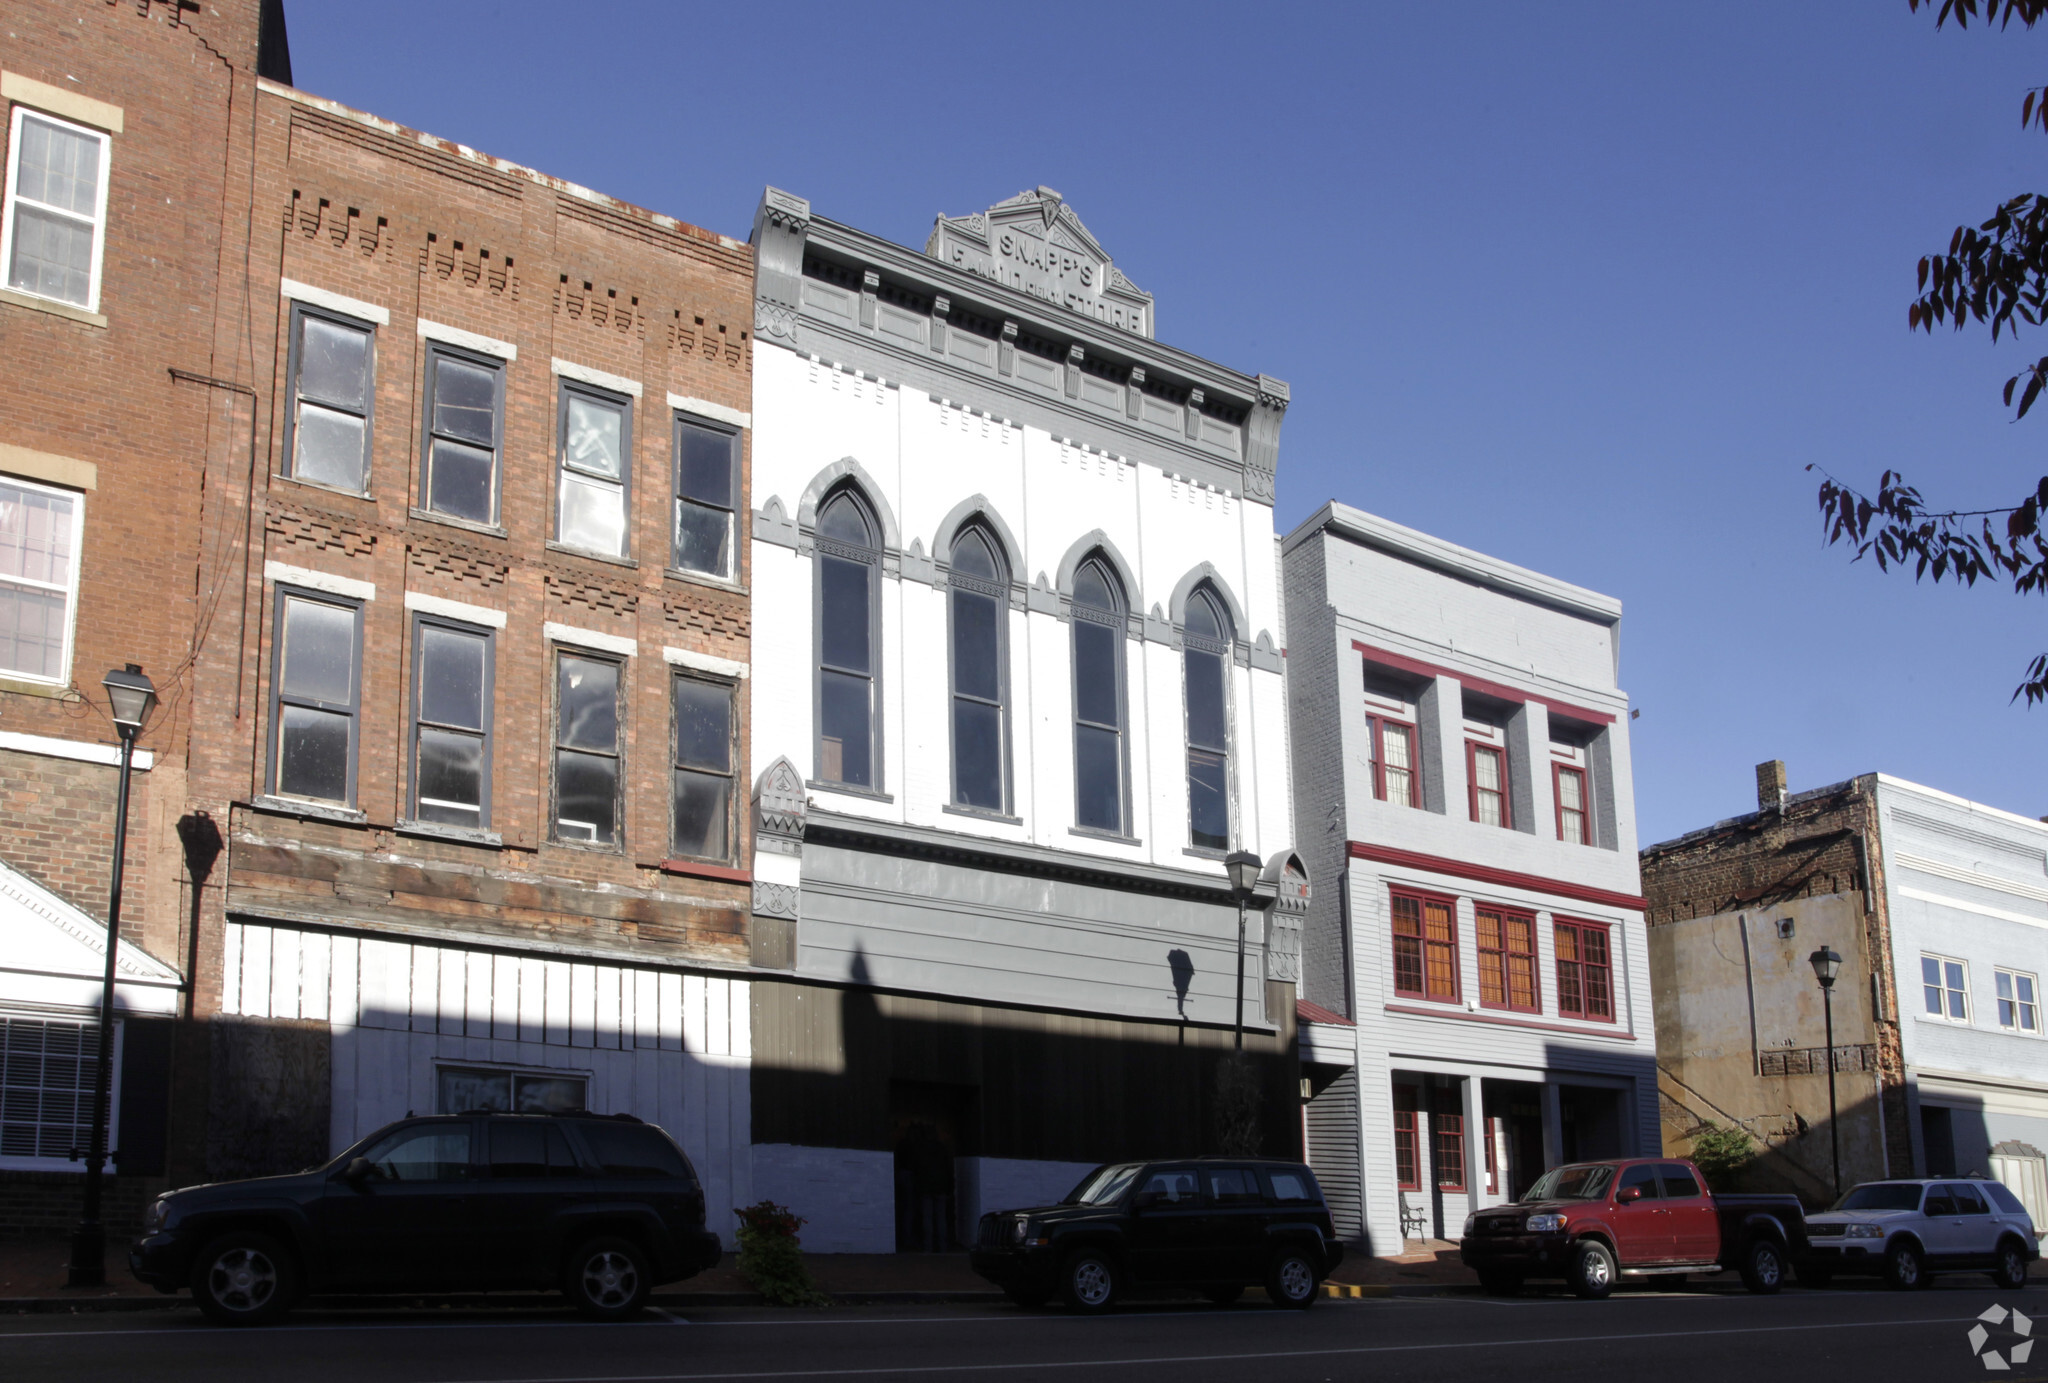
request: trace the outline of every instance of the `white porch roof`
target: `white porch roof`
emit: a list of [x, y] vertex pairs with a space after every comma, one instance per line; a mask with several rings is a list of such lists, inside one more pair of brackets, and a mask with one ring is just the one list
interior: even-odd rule
[[[6, 863], [0, 861], [0, 1005], [28, 1006], [40, 1010], [98, 1011], [106, 956], [107, 928], [103, 923]], [[116, 958], [116, 1011], [167, 1015], [175, 1013], [183, 975], [128, 941], [121, 941]]]

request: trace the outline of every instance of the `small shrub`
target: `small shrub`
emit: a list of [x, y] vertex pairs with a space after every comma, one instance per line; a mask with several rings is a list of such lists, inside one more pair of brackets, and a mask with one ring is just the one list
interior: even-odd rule
[[1691, 1159], [1706, 1178], [1710, 1189], [1716, 1192], [1738, 1191], [1745, 1173], [1757, 1155], [1757, 1150], [1749, 1134], [1744, 1129], [1708, 1122], [1693, 1133]]
[[756, 1205], [734, 1209], [741, 1223], [737, 1233], [740, 1249], [738, 1267], [743, 1277], [772, 1304], [790, 1306], [816, 1306], [829, 1304], [830, 1299], [816, 1288], [803, 1258], [797, 1231], [805, 1221], [786, 1207], [765, 1199]]

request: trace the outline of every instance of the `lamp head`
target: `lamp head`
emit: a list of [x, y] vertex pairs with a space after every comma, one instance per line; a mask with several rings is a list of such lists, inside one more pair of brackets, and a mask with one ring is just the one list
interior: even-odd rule
[[112, 716], [117, 729], [124, 739], [132, 739], [143, 729], [157, 701], [156, 689], [138, 665], [132, 663], [110, 672], [102, 679], [109, 696]]
[[1836, 979], [1843, 957], [1824, 945], [1809, 956], [1809, 961], [1819, 983], [1824, 990], [1831, 989]]
[[1223, 861], [1233, 890], [1240, 898], [1248, 897], [1255, 889], [1258, 879], [1263, 870], [1264, 863], [1259, 856], [1247, 851], [1240, 850], [1230, 853]]

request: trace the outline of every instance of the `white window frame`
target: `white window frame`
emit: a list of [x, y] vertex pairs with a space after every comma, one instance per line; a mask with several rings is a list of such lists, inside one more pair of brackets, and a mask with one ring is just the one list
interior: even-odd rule
[[1923, 951], [1920, 956], [1922, 963], [1931, 960], [1942, 966], [1953, 964], [1961, 968], [1963, 983], [1964, 1014], [1960, 1018], [1950, 1015], [1948, 996], [1956, 992], [1947, 986], [1945, 973], [1940, 987], [1943, 998], [1943, 1008], [1941, 1013], [1928, 1013], [1925, 1008], [1925, 972], [1917, 979], [1923, 995], [1920, 1016], [1930, 1020], [1960, 1025], [1972, 1025], [1974, 1018], [1974, 1001], [1968, 963], [1961, 958]]
[[[111, 1153], [118, 1150], [119, 1123], [122, 1087], [125, 1020], [117, 1017], [113, 1023], [112, 1044], [113, 1057], [109, 1086], [107, 1150]], [[83, 1176], [87, 1165], [87, 1148], [80, 1147], [78, 1158], [8, 1155], [0, 1155], [0, 1171], [36, 1171], [68, 1173]], [[12, 1020], [76, 1025], [97, 1030], [99, 1020], [96, 1016], [76, 1013], [9, 1009], [0, 1014]], [[82, 1071], [86, 1091], [96, 1090], [97, 1072], [95, 1064]], [[110, 1161], [107, 1174], [112, 1175], [114, 1170]]]
[[[12, 474], [0, 474], [0, 483], [67, 499], [73, 504], [72, 556], [66, 585], [62, 588], [66, 602], [63, 652], [57, 677], [46, 677], [0, 666], [0, 678], [46, 685], [69, 687], [75, 642], [80, 570], [82, 561], [83, 518], [86, 496], [80, 491], [33, 482]], [[25, 578], [0, 575], [0, 586], [27, 589], [42, 593], [52, 593], [60, 589], [50, 584]]]
[[[1994, 1005], [2009, 1003], [2013, 1005], [2015, 1021], [2009, 1024], [2004, 1021], [2002, 1013], [1998, 1015], [1998, 1025], [2002, 1031], [2039, 1036], [2041, 1031], [2040, 1008], [2040, 987], [2038, 978], [2035, 974], [2006, 967], [1997, 967], [1994, 971]], [[2025, 979], [2032, 987], [2034, 996], [2031, 1001], [2022, 1001], [2018, 995], [2018, 981]], [[2021, 1003], [2034, 1010], [2032, 1025], [2019, 1023]], [[2009, 982], [2013, 993], [2009, 1000], [1998, 992], [2000, 980]]]
[[[18, 101], [13, 108], [9, 131], [4, 210], [0, 210], [0, 286], [10, 291], [94, 313], [98, 312], [107, 225], [106, 215], [111, 172], [111, 136], [106, 132], [65, 119]], [[12, 287], [7, 281], [14, 246], [19, 160], [22, 148], [21, 130], [23, 119], [31, 116], [93, 139], [100, 143], [100, 172], [93, 223], [93, 245], [87, 302], [80, 304]], [[77, 213], [30, 200], [28, 204], [76, 220]]]

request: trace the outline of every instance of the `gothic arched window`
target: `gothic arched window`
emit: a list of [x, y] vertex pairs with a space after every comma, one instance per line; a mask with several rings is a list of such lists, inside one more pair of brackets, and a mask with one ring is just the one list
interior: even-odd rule
[[1183, 631], [1188, 802], [1191, 845], [1198, 849], [1228, 850], [1230, 838], [1229, 751], [1229, 675], [1232, 634], [1229, 616], [1214, 591], [1204, 585], [1193, 592], [1187, 603]]
[[870, 789], [877, 787], [876, 740], [878, 643], [877, 618], [881, 555], [876, 536], [880, 527], [859, 493], [849, 486], [836, 491], [820, 509], [817, 527], [817, 703], [818, 709], [817, 780]]
[[1075, 575], [1071, 607], [1075, 728], [1076, 824], [1080, 827], [1127, 835], [1125, 775], [1125, 688], [1123, 652], [1126, 604], [1122, 586], [1099, 554], [1084, 561]]

